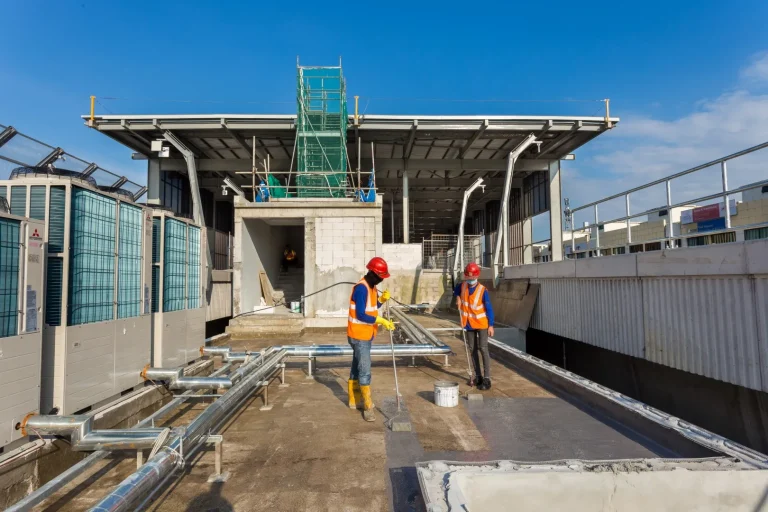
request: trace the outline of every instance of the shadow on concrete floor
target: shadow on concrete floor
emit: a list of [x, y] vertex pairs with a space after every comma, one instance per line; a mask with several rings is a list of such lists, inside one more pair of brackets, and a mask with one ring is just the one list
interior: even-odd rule
[[345, 387], [346, 381], [344, 383], [340, 382], [341, 378], [335, 371], [325, 369], [314, 372], [315, 381], [323, 385], [329, 389], [336, 398], [346, 406], [348, 406], [348, 393]]
[[420, 391], [416, 393], [419, 397], [428, 402], [431, 404], [434, 404], [434, 391]]
[[221, 494], [224, 483], [220, 482], [211, 483], [210, 489], [206, 492], [195, 497], [186, 508], [186, 512], [233, 512], [234, 509], [229, 501], [224, 498]]

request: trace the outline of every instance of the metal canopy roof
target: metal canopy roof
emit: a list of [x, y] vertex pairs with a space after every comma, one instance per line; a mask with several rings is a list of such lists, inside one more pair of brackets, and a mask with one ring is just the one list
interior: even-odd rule
[[[618, 123], [619, 118], [547, 116], [426, 116], [370, 115], [360, 116], [358, 126], [351, 114], [348, 127], [348, 150], [351, 167], [357, 168], [357, 139], [361, 140], [361, 169], [370, 170], [375, 162], [377, 189], [389, 198], [401, 195], [403, 170], [408, 170], [410, 199], [416, 212], [441, 212], [453, 224], [459, 219], [455, 204], [460, 204], [464, 189], [478, 177], [483, 177], [489, 186], [480, 202], [498, 198], [508, 153], [531, 133], [542, 142], [540, 148], [534, 145], [523, 154], [516, 165], [516, 174], [520, 179], [530, 172], [547, 169], [549, 161], [562, 158]], [[91, 124], [89, 116], [83, 116], [88, 125], [136, 151], [150, 157], [150, 141], [163, 139], [163, 131], [169, 130], [199, 157], [198, 170], [203, 174], [200, 185], [211, 188], [220, 187], [222, 176], [228, 176], [246, 186], [251, 177], [235, 173], [251, 170], [252, 146], [255, 137], [255, 151], [259, 162], [269, 156], [271, 172], [287, 172], [291, 166], [295, 137], [296, 115], [213, 114], [209, 115], [97, 115]], [[185, 171], [186, 167], [172, 148], [171, 159], [161, 159], [161, 169]], [[376, 149], [371, 161], [371, 141]], [[422, 222], [427, 222], [429, 216], [421, 214]], [[389, 208], [385, 206], [384, 215], [389, 216]]]

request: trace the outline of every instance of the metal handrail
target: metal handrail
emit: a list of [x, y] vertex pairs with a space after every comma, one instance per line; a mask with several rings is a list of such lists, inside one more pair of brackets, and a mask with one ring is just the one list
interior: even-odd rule
[[571, 209], [571, 212], [579, 211], [604, 202], [636, 192], [640, 190], [654, 186], [677, 178], [736, 158], [768, 147], [768, 141], [763, 143], [701, 165], [677, 173], [645, 184], [584, 205]]
[[[565, 212], [570, 219], [571, 253], [576, 255], [576, 234], [597, 228], [595, 235], [595, 247], [590, 249], [598, 251], [602, 249], [600, 242], [600, 226], [611, 223], [624, 221], [626, 225], [627, 237], [627, 246], [632, 245], [631, 220], [637, 218], [666, 210], [669, 220], [665, 227], [665, 237], [659, 240], [667, 241], [687, 237], [675, 236], [671, 219], [671, 209], [687, 206], [693, 203], [722, 198], [725, 206], [725, 230], [732, 230], [729, 202], [729, 196], [766, 185], [768, 180], [758, 182], [732, 189], [728, 189], [728, 177], [727, 162], [734, 159], [763, 149], [768, 148], [768, 141], [746, 149], [642, 185], [575, 208], [569, 209]], [[671, 182], [675, 179], [713, 166], [719, 164], [721, 168], [722, 190], [719, 192], [675, 203], [672, 202]], [[630, 206], [630, 194], [658, 185], [664, 183], [666, 186], [666, 205], [649, 209], [641, 213], [632, 213]], [[598, 205], [624, 196], [625, 202], [625, 215], [607, 221], [599, 219]], [[592, 207], [594, 211], [594, 224], [581, 227], [575, 227], [574, 214]]]

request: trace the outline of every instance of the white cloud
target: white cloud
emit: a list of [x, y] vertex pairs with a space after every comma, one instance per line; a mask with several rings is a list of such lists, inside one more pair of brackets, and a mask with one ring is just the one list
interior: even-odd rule
[[[645, 115], [625, 115], [616, 129], [598, 139], [587, 157], [564, 169], [563, 183], [564, 195], [570, 197], [572, 208], [667, 176], [764, 142], [768, 141], [768, 94], [760, 94], [754, 84], [764, 80], [768, 85], [768, 52], [757, 57], [741, 72], [742, 82], [737, 90], [726, 92], [714, 99], [698, 102], [695, 111], [675, 119], [667, 120]], [[729, 164], [729, 188], [768, 179], [768, 148], [749, 156], [740, 158]], [[673, 202], [716, 192], [720, 186], [719, 168], [699, 172], [672, 182]], [[633, 212], [663, 205], [664, 193], [660, 194], [656, 193], [652, 199], [639, 193], [632, 196]], [[620, 216], [618, 204], [607, 215]]]
[[754, 56], [750, 65], [742, 70], [741, 75], [742, 79], [748, 82], [764, 83], [768, 83], [768, 51], [757, 54]]

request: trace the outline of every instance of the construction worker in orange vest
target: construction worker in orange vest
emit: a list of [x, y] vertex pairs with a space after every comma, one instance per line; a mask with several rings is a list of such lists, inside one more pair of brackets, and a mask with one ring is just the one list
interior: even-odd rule
[[353, 288], [350, 296], [347, 333], [349, 343], [353, 350], [353, 359], [348, 384], [349, 407], [353, 409], [357, 408], [359, 401], [355, 394], [359, 391], [362, 397], [363, 415], [364, 419], [370, 422], [374, 421], [374, 406], [371, 396], [370, 384], [371, 380], [371, 345], [379, 325], [390, 331], [394, 330], [394, 323], [379, 315], [378, 310], [390, 297], [389, 291], [385, 291], [379, 296], [376, 288], [382, 281], [390, 276], [387, 263], [381, 257], [373, 257], [366, 266], [368, 272]]
[[[494, 336], [494, 315], [488, 291], [484, 286], [477, 282], [480, 275], [480, 267], [475, 263], [469, 263], [466, 267], [464, 273], [464, 281], [455, 287], [454, 292], [461, 318], [462, 326], [466, 332], [469, 341], [472, 345], [472, 350], [475, 375], [475, 384], [478, 390], [487, 390], [491, 388], [490, 357], [488, 347], [488, 336]], [[479, 355], [482, 351], [484, 374], [481, 370]]]

